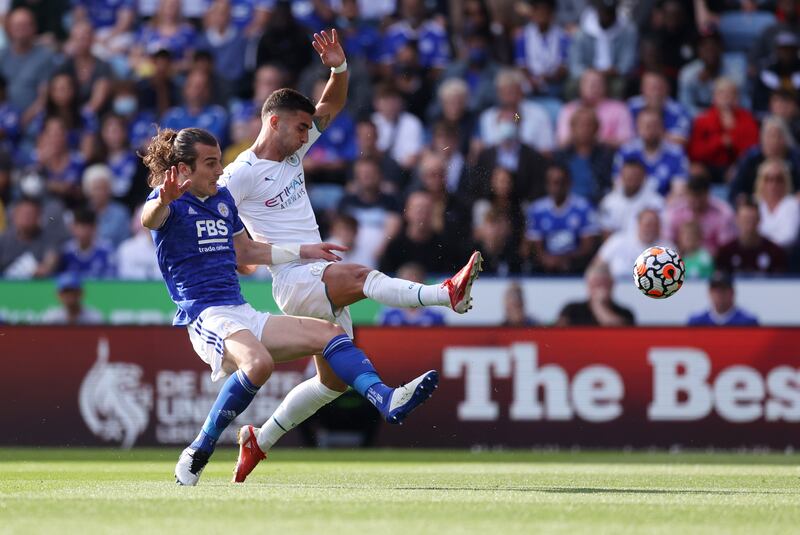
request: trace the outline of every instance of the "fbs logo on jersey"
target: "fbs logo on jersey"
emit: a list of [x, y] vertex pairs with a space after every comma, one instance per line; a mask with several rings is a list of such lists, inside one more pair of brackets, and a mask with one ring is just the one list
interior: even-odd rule
[[132, 447], [139, 436], [148, 426], [150, 412], [153, 406], [153, 386], [141, 383], [143, 372], [142, 368], [135, 364], [120, 362], [109, 363], [110, 350], [108, 339], [100, 337], [97, 348], [97, 360], [85, 377], [79, 390], [79, 410], [86, 424], [93, 434], [103, 440], [118, 442], [126, 449]]
[[227, 218], [230, 212], [228, 207], [224, 202], [220, 202], [217, 208], [221, 216]]

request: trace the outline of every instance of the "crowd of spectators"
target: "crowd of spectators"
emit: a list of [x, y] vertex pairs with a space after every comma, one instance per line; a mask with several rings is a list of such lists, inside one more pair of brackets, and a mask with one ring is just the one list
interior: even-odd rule
[[[657, 243], [673, 244], [683, 253], [690, 277], [708, 277], [717, 269], [760, 276], [800, 271], [800, 150], [795, 142], [800, 132], [800, 4], [792, 0], [571, 0], [214, 0], [133, 0], [16, 1], [1, 3], [4, 33], [0, 37], [0, 277], [43, 278], [71, 272], [87, 278], [159, 278], [151, 240], [138, 223], [137, 211], [147, 195], [146, 172], [137, 154], [158, 125], [178, 129], [195, 125], [209, 130], [220, 140], [227, 163], [252, 142], [260, 127], [260, 106], [271, 91], [288, 85], [318, 99], [328, 75], [310, 46], [312, 32], [337, 27], [347, 55], [350, 75], [349, 103], [309, 152], [304, 162], [306, 182], [324, 236], [351, 246], [348, 259], [389, 272], [448, 273], [462, 264], [472, 247], [483, 250], [487, 275], [581, 275], [590, 267], [595, 278], [625, 276], [640, 250]], [[405, 318], [434, 324], [438, 318]]]

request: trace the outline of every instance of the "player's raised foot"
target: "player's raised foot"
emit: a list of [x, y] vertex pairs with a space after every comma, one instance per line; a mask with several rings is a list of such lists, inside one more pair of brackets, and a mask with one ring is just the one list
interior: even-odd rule
[[188, 486], [195, 486], [210, 457], [210, 453], [203, 450], [198, 450], [188, 447], [182, 451], [175, 469], [175, 477], [177, 485]]
[[234, 470], [232, 482], [239, 483], [244, 482], [246, 478], [252, 471], [258, 463], [266, 458], [266, 454], [261, 449], [258, 444], [255, 430], [252, 425], [247, 425], [240, 428], [237, 434], [239, 447], [239, 455]]
[[452, 277], [443, 282], [442, 285], [448, 289], [452, 309], [456, 312], [462, 314], [467, 312], [472, 306], [471, 290], [474, 282], [478, 277], [479, 272], [482, 271], [482, 254], [478, 251], [474, 251], [466, 265], [457, 273]]
[[425, 373], [415, 379], [409, 383], [394, 389], [392, 392], [385, 418], [388, 423], [395, 424], [401, 424], [406, 417], [414, 410], [431, 397], [434, 391], [438, 386], [439, 375], [437, 371], [433, 370]]

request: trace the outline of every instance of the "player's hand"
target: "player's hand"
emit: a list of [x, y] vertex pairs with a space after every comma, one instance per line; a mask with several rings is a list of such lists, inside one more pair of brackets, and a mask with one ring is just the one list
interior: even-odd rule
[[337, 67], [344, 63], [346, 58], [336, 30], [332, 29], [330, 34], [324, 30], [319, 33], [314, 33], [314, 41], [312, 41], [312, 45], [320, 57], [323, 64], [328, 67]]
[[179, 198], [188, 190], [191, 185], [191, 180], [187, 179], [183, 183], [179, 183], [179, 174], [176, 166], [172, 166], [166, 173], [166, 178], [159, 190], [159, 198], [161, 199], [162, 203], [166, 205]]
[[347, 247], [331, 243], [324, 242], [320, 243], [300, 245], [300, 259], [321, 259], [336, 262], [342, 259], [332, 251], [348, 251]]

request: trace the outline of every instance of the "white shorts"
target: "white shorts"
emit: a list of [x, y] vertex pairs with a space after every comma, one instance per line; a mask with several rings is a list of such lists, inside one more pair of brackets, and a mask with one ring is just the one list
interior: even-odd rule
[[352, 340], [353, 336], [353, 324], [348, 306], [335, 310], [328, 297], [326, 287], [322, 279], [325, 269], [333, 263], [321, 261], [307, 264], [299, 264], [285, 267], [274, 276], [272, 290], [274, 299], [282, 312], [288, 315], [310, 317], [326, 320], [339, 325], [348, 335]]
[[255, 310], [250, 304], [246, 303], [241, 305], [214, 306], [207, 308], [191, 323], [187, 327], [190, 339], [194, 349], [201, 359], [211, 367], [211, 376], [213, 382], [228, 374], [221, 368], [224, 355], [224, 340], [236, 332], [243, 330], [248, 330], [260, 340], [265, 325], [271, 314]]

